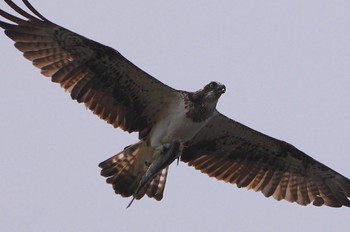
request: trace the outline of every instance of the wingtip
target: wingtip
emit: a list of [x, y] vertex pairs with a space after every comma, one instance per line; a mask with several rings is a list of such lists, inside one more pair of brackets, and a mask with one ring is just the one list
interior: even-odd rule
[[[0, 27], [5, 30], [5, 33], [7, 29], [12, 28], [10, 27], [14, 25], [7, 23], [3, 21], [0, 21]], [[0, 14], [1, 16], [1, 11]]]

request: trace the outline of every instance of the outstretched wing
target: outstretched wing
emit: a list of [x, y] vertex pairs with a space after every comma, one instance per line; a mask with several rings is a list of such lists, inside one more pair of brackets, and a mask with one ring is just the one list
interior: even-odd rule
[[82, 102], [97, 115], [115, 127], [119, 127], [129, 132], [147, 130], [156, 119], [157, 112], [161, 110], [164, 104], [178, 97], [178, 92], [157, 80], [137, 67], [121, 55], [118, 51], [86, 38], [49, 21], [34, 9], [27, 0], [22, 0], [34, 16], [28, 13], [9, 0], [4, 1], [25, 19], [18, 18], [0, 9], [0, 15], [15, 24], [9, 24], [0, 20], [0, 27], [5, 28], [5, 34], [15, 42], [15, 47], [23, 53], [36, 67], [40, 68], [43, 75], [51, 77], [52, 81], [58, 83], [67, 91], [71, 93], [71, 97], [79, 102]]
[[293, 146], [285, 142], [273, 138], [253, 130], [218, 113], [207, 126], [202, 129], [185, 147], [181, 159], [202, 172], [223, 181], [235, 184], [239, 187], [245, 187], [256, 191], [260, 191], [267, 197], [273, 196], [277, 200], [283, 199], [303, 205], [307, 205], [312, 202], [317, 206], [325, 205], [333, 207], [350, 206], [350, 180], [307, 155]]

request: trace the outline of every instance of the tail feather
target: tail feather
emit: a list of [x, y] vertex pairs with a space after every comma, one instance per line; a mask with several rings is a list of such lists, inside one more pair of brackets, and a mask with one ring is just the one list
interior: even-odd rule
[[144, 187], [136, 194], [138, 195], [134, 195], [136, 199], [140, 199], [146, 194], [148, 197], [153, 198], [159, 201], [160, 200], [163, 198], [163, 194], [165, 186], [167, 174], [168, 172], [168, 167], [165, 168], [158, 174]]
[[163, 198], [163, 194], [166, 182], [166, 181], [168, 170], [169, 167], [166, 167], [152, 180], [147, 189], [146, 193], [148, 197], [155, 198], [156, 200], [160, 200]]
[[[101, 173], [102, 176], [107, 177], [107, 183], [112, 184], [114, 190], [116, 194], [119, 194], [124, 197], [129, 197], [134, 194], [143, 176], [145, 175], [147, 168], [146, 162], [148, 158], [151, 158], [153, 151], [151, 151], [140, 142], [123, 149], [123, 151], [101, 163], [98, 166], [102, 168]], [[150, 197], [158, 200], [162, 200], [167, 174], [168, 168], [165, 168], [157, 175], [137, 194], [136, 199], [141, 199], [146, 194]]]

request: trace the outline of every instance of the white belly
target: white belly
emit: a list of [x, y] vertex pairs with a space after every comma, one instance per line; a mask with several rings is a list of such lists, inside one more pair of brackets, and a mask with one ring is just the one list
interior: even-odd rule
[[186, 117], [186, 113], [184, 102], [173, 107], [169, 107], [169, 112], [166, 113], [166, 116], [161, 118], [157, 124], [155, 124], [150, 134], [150, 143], [152, 147], [156, 148], [168, 143], [170, 143], [174, 140], [179, 140], [184, 143], [191, 139], [203, 126], [205, 126], [208, 120], [201, 122], [193, 122], [192, 119]]

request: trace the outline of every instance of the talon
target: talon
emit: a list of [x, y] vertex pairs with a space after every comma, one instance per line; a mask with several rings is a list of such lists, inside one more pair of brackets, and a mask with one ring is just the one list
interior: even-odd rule
[[152, 163], [146, 160], [144, 164], [145, 164], [145, 166], [149, 167], [151, 164]]

